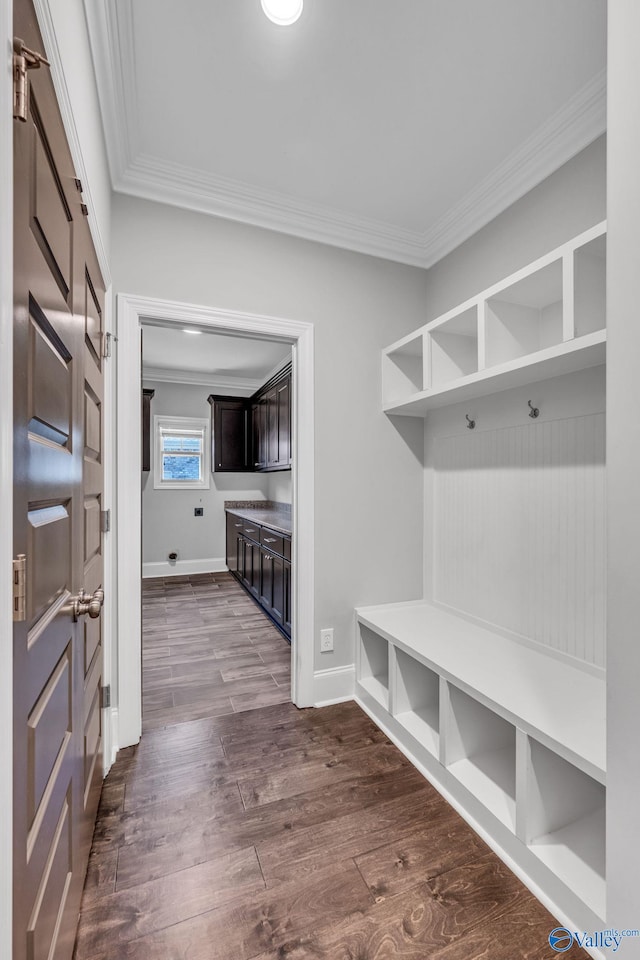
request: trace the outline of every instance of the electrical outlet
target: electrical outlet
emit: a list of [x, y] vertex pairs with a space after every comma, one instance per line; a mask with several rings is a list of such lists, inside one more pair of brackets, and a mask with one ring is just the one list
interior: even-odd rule
[[333, 628], [325, 628], [320, 631], [320, 652], [330, 652], [334, 650], [334, 633]]

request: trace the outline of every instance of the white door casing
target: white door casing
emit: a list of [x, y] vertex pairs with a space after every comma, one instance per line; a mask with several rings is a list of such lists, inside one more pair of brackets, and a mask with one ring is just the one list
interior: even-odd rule
[[314, 330], [310, 323], [122, 294], [117, 296], [117, 393], [116, 397], [117, 501], [114, 519], [117, 557], [117, 672], [118, 682], [113, 751], [137, 743], [141, 735], [142, 704], [141, 697], [141, 563], [142, 559], [141, 526], [141, 321], [147, 320], [184, 325], [201, 325], [219, 332], [287, 341], [292, 344], [294, 394], [292, 432], [294, 451], [292, 477], [293, 503], [293, 587], [292, 700], [299, 707], [311, 706], [313, 702], [314, 568]]

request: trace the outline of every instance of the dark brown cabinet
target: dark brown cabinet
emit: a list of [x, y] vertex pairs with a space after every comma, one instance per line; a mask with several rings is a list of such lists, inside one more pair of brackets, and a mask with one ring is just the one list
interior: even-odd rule
[[240, 566], [239, 560], [240, 552], [239, 548], [243, 524], [242, 520], [233, 514], [227, 513], [227, 520], [226, 524], [227, 528], [226, 538], [227, 548], [227, 565], [232, 573], [237, 573]]
[[248, 438], [247, 421], [248, 417], [247, 402], [244, 398], [233, 398], [211, 395], [208, 399], [212, 407], [211, 430], [212, 472], [241, 472], [252, 469], [248, 456]]
[[212, 395], [208, 398], [212, 408], [211, 443], [213, 472], [227, 472], [287, 470], [291, 468], [291, 365], [288, 364], [251, 398], [234, 398]]
[[258, 471], [265, 470], [267, 466], [267, 400], [266, 395], [251, 401], [251, 441], [253, 470]]
[[289, 640], [291, 636], [291, 538], [268, 527], [244, 520], [236, 514], [227, 512], [226, 560], [229, 570], [255, 599]]
[[151, 389], [142, 389], [142, 472], [149, 472], [151, 468], [151, 401], [155, 394], [155, 390]]

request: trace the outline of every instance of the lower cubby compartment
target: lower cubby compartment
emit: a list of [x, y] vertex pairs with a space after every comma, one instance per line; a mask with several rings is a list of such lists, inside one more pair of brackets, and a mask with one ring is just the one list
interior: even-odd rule
[[445, 746], [445, 763], [449, 772], [505, 825], [515, 832], [516, 818], [516, 731], [513, 725], [453, 685], [448, 683], [449, 705]]
[[360, 633], [360, 652], [358, 682], [363, 689], [387, 710], [389, 709], [389, 646], [386, 640], [375, 633], [365, 626], [361, 624]]
[[435, 757], [439, 755], [439, 677], [430, 669], [399, 649], [395, 650], [396, 661], [395, 718], [407, 732]]
[[605, 916], [605, 786], [589, 776], [533, 739], [529, 738], [525, 808], [526, 840], [530, 850], [599, 917]]

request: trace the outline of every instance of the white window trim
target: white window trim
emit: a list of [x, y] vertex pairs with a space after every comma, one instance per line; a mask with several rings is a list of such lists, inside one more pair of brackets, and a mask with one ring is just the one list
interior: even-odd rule
[[[207, 418], [177, 417], [161, 415], [154, 415], [153, 441], [154, 451], [154, 474], [153, 481], [154, 489], [161, 490], [201, 490], [210, 488], [210, 444], [209, 440], [210, 420]], [[183, 432], [187, 431], [201, 433], [203, 442], [202, 453], [202, 479], [198, 481], [166, 481], [162, 479], [162, 448], [160, 440], [161, 430], [174, 430], [178, 432]]]

